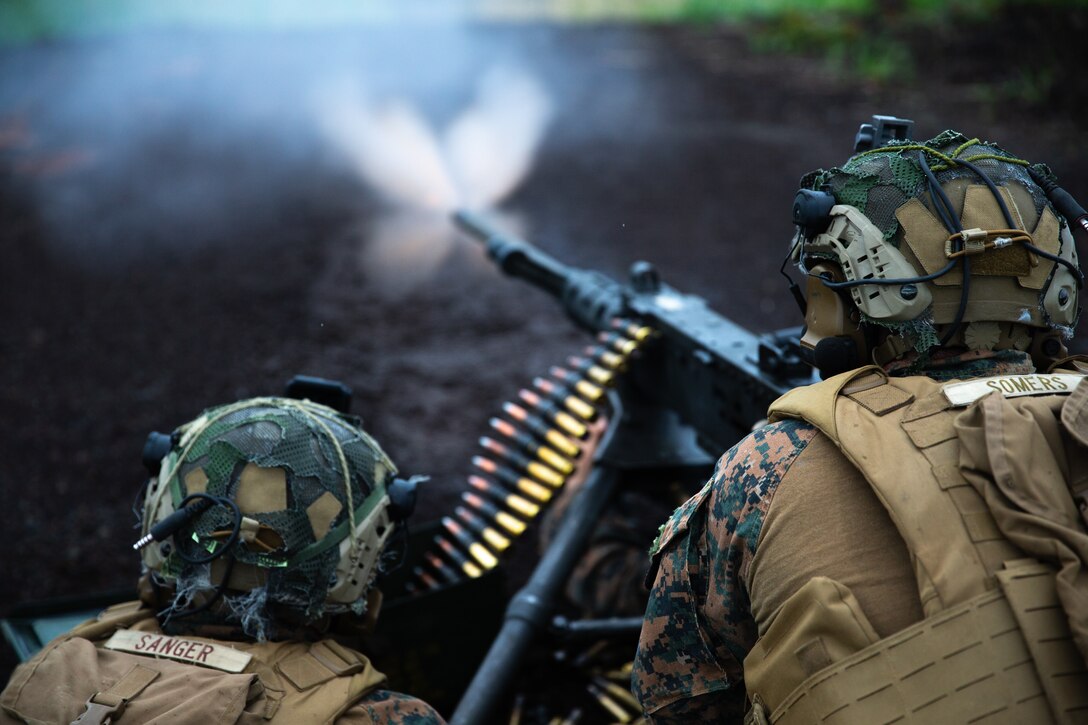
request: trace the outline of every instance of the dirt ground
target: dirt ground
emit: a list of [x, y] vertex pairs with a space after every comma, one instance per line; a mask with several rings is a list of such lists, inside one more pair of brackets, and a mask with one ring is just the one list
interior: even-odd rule
[[[444, 257], [412, 246], [407, 267], [366, 265], [376, 228], [412, 227], [420, 213], [381, 198], [318, 130], [306, 99], [314, 88], [337, 74], [360, 79], [374, 98], [404, 98], [438, 129], [449, 123], [472, 95], [477, 79], [493, 65], [514, 65], [533, 76], [552, 102], [552, 116], [530, 169], [499, 206], [520, 218], [530, 239], [566, 262], [620, 276], [634, 259], [651, 259], [671, 285], [707, 298], [713, 307], [755, 331], [799, 322], [778, 270], [790, 234], [789, 209], [801, 174], [846, 159], [858, 124], [875, 112], [911, 117], [922, 136], [950, 127], [998, 141], [1022, 157], [1049, 162], [1073, 196], [1088, 200], [1088, 158], [1083, 149], [1085, 121], [1013, 104], [997, 108], [978, 99], [979, 72], [971, 59], [935, 55], [925, 81], [889, 88], [837, 79], [813, 59], [756, 55], [738, 30], [613, 27], [475, 27], [270, 33], [162, 32], [136, 38], [47, 43], [0, 52], [0, 451], [1, 609], [43, 597], [125, 588], [137, 577], [131, 502], [143, 475], [139, 452], [149, 430], [168, 431], [212, 404], [278, 391], [297, 372], [343, 380], [355, 389], [355, 409], [405, 473], [429, 473], [418, 516], [429, 521], [452, 509], [487, 421], [521, 386], [586, 343], [549, 299], [494, 271], [473, 244], [438, 226]], [[5, 647], [2, 677], [14, 661]]]

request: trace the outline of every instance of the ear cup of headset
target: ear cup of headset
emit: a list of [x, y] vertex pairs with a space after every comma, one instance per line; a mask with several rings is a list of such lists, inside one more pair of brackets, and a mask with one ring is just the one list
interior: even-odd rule
[[868, 359], [865, 335], [859, 323], [857, 309], [844, 298], [843, 294], [826, 286], [824, 280], [841, 281], [844, 277], [840, 268], [830, 263], [822, 261], [810, 267], [807, 285], [807, 304], [805, 320], [805, 330], [800, 342], [802, 349], [824, 378], [859, 367]]

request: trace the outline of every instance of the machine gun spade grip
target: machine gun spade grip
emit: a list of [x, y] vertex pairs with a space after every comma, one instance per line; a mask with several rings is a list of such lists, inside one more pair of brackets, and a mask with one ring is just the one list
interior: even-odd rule
[[452, 217], [459, 228], [483, 243], [488, 254], [507, 275], [523, 279], [562, 301], [565, 310], [574, 322], [584, 329], [594, 332], [610, 329], [610, 321], [624, 311], [626, 305], [622, 286], [599, 272], [568, 267], [526, 241], [502, 234], [479, 215], [465, 211], [458, 211]]

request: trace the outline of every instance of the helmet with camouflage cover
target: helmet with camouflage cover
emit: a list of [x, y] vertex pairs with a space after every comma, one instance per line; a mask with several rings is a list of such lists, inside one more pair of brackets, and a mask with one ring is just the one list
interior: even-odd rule
[[883, 365], [914, 350], [923, 362], [937, 349], [954, 347], [974, 351], [1019, 350], [1030, 354], [1038, 367], [1045, 368], [1066, 354], [1063, 341], [1071, 336], [1079, 313], [1078, 298], [1082, 282], [1074, 242], [1066, 219], [1056, 211], [1037, 181], [1053, 186], [1053, 175], [1043, 164], [1031, 165], [994, 144], [948, 130], [923, 143], [901, 138], [856, 154], [840, 167], [814, 171], [804, 177], [793, 210], [798, 229], [792, 254], [808, 277], [807, 327], [801, 344], [824, 377], [871, 362]]
[[383, 548], [399, 513], [388, 495], [397, 469], [372, 437], [362, 430], [357, 419], [309, 401], [270, 397], [251, 399], [209, 410], [173, 433], [170, 447], [145, 495], [142, 524], [143, 544], [154, 538], [162, 543], [143, 548], [143, 564], [150, 583], [170, 599], [165, 617], [203, 623], [224, 619], [257, 639], [276, 638], [278, 629], [310, 625], [327, 615], [363, 612]]

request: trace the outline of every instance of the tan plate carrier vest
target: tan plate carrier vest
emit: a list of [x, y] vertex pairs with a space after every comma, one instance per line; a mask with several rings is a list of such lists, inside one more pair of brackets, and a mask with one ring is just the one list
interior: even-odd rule
[[0, 722], [105, 724], [109, 723], [161, 723], [203, 725], [223, 723], [331, 723], [367, 693], [379, 687], [386, 679], [364, 656], [333, 641], [245, 643], [186, 636], [183, 640], [214, 645], [253, 656], [241, 672], [233, 673], [186, 662], [107, 649], [102, 646], [118, 629], [160, 633], [153, 614], [136, 601], [107, 608], [97, 619], [85, 623], [51, 642], [28, 662], [18, 667], [0, 701]]
[[[1088, 723], [1088, 670], [1070, 632], [1070, 620], [1084, 637], [1086, 581], [1083, 558], [1088, 554], [1088, 536], [1075, 497], [1083, 504], [1088, 475], [1088, 448], [1070, 453], [1068, 463], [1039, 464], [1045, 445], [1027, 440], [1005, 445], [996, 468], [1005, 468], [1017, 445], [1032, 445], [1026, 456], [1033, 470], [1014, 485], [1060, 489], [1058, 503], [1036, 520], [1046, 526], [1058, 519], [1082, 558], [1070, 557], [1072, 573], [1080, 577], [1072, 588], [1055, 581], [1056, 562], [1042, 555], [1054, 545], [1049, 529], [1036, 539], [1016, 537], [1031, 553], [1010, 541], [991, 473], [979, 473], [991, 464], [970, 458], [971, 448], [1002, 440], [1001, 415], [1024, 413], [1023, 400], [1044, 408], [1054, 432], [1055, 416], [1082, 429], [1071, 437], [1084, 444], [1088, 428], [1088, 383], [1079, 386], [1075, 395], [984, 396], [966, 408], [952, 406], [939, 383], [924, 377], [888, 378], [880, 368], [869, 367], [789, 392], [770, 407], [770, 421], [793, 417], [811, 423], [831, 439], [864, 476], [889, 513], [910, 552], [925, 620], [880, 640], [848, 587], [823, 576], [812, 579], [783, 604], [744, 662], [744, 676], [751, 707], [744, 722], [783, 725], [822, 723]], [[1062, 605], [1080, 597], [1080, 612], [1065, 612]], [[1079, 407], [1063, 411], [1066, 400]], [[998, 480], [1013, 481], [1001, 470]]]

